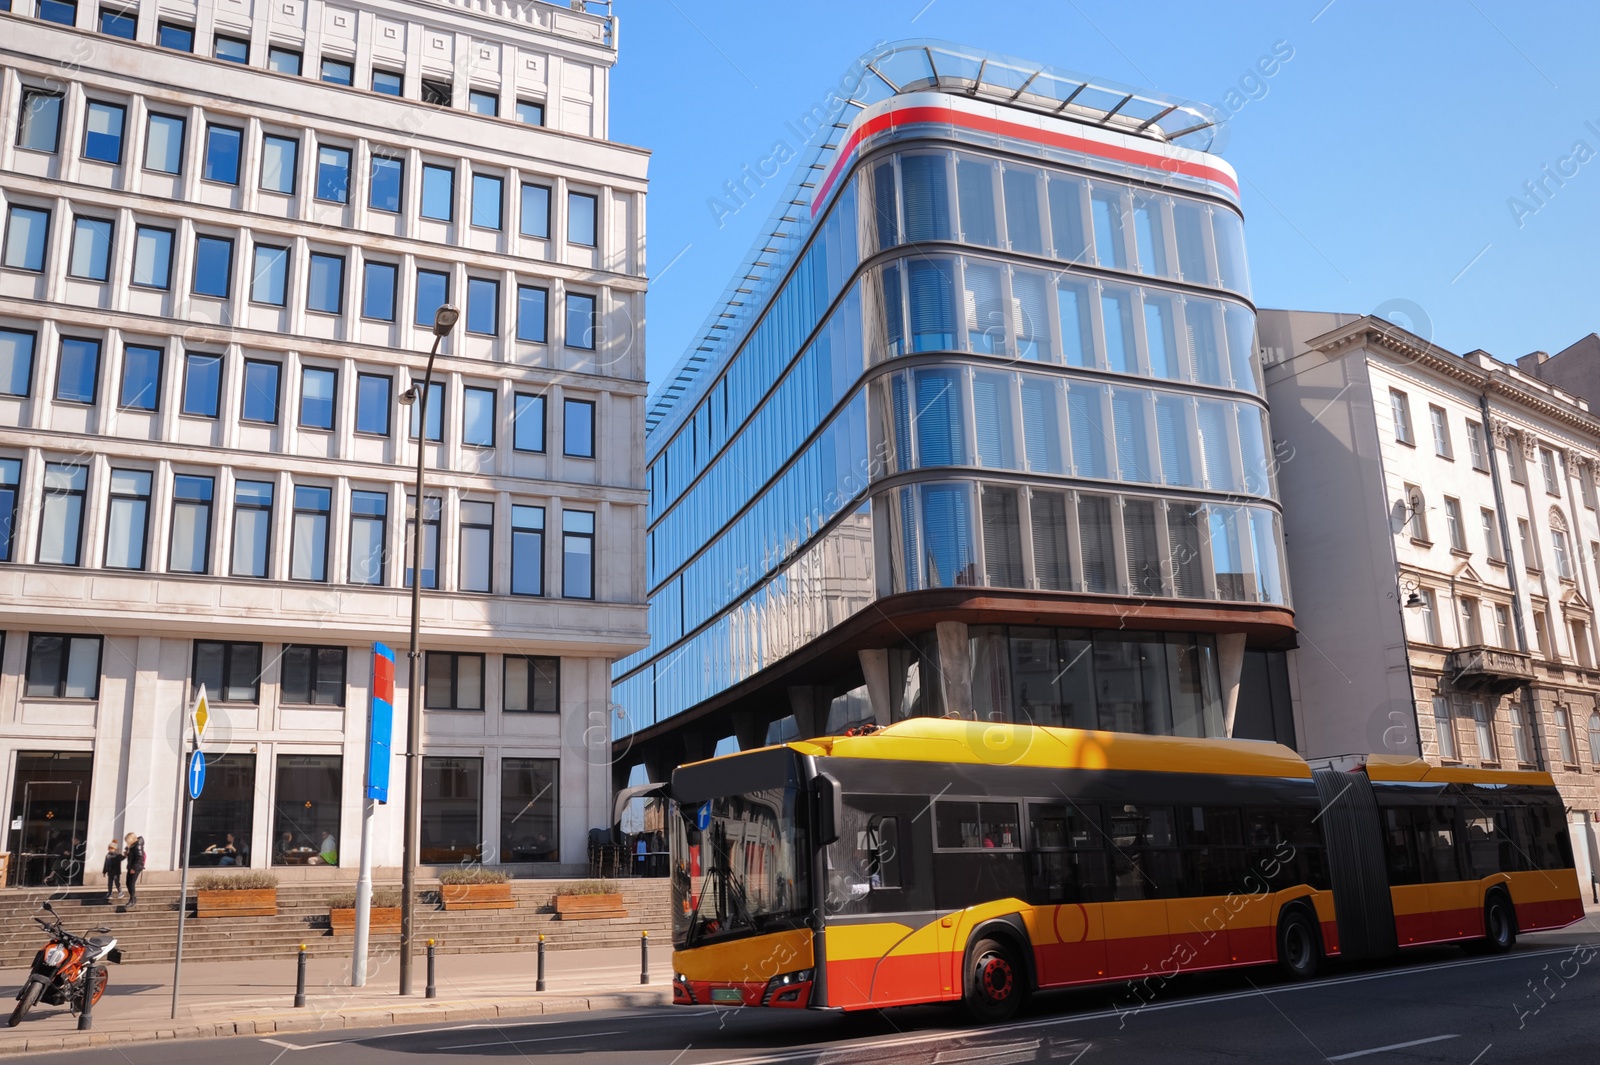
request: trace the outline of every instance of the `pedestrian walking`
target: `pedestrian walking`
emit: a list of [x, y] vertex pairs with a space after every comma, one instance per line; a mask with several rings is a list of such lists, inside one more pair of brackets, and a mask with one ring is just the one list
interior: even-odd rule
[[107, 892], [106, 898], [109, 904], [122, 890], [122, 869], [125, 858], [119, 841], [115, 839], [109, 844], [103, 867], [103, 872], [106, 878]]
[[127, 902], [126, 909], [135, 909], [137, 904], [137, 880], [144, 870], [146, 862], [145, 841], [136, 833], [129, 832], [126, 838], [126, 868]]

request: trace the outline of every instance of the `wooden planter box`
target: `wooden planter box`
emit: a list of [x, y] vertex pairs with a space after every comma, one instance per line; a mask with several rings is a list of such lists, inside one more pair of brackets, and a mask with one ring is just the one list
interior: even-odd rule
[[629, 916], [621, 894], [593, 894], [589, 895], [557, 895], [554, 900], [558, 918], [562, 920], [578, 920], [616, 918], [624, 918]]
[[197, 905], [196, 915], [200, 918], [250, 916], [277, 916], [276, 888], [261, 889], [223, 890], [200, 890], [196, 891]]
[[444, 910], [508, 909], [516, 907], [511, 895], [511, 886], [508, 882], [496, 884], [441, 884], [440, 895]]
[[[372, 907], [370, 911], [369, 934], [398, 934], [401, 930], [401, 911], [399, 907]], [[334, 935], [354, 935], [357, 911], [353, 908], [330, 908], [330, 924]]]

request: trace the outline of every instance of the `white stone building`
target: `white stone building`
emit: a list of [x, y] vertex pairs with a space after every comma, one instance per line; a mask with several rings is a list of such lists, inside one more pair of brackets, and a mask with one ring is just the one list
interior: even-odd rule
[[1568, 806], [1580, 881], [1598, 866], [1594, 835], [1600, 813], [1600, 711], [1594, 604], [1600, 591], [1600, 526], [1596, 485], [1600, 422], [1583, 401], [1481, 351], [1456, 355], [1377, 317], [1263, 310], [1258, 331], [1273, 422], [1299, 637], [1295, 661], [1302, 701], [1302, 747], [1311, 757], [1377, 751], [1418, 754], [1437, 764], [1539, 769], [1551, 772]]
[[[457, 305], [463, 320], [442, 345], [427, 422], [423, 648], [428, 652], [421, 859], [514, 864], [527, 873], [581, 869], [590, 828], [609, 824], [609, 662], [644, 645], [642, 436], [646, 152], [607, 140], [608, 76], [616, 57], [616, 20], [563, 5], [390, 0], [93, 4], [84, 0], [12, 0], [0, 49], [0, 198], [7, 222], [0, 257], [0, 760], [12, 883], [46, 877], [80, 837], [92, 873], [113, 836], [144, 834], [153, 872], [178, 866], [183, 715], [199, 681], [211, 694], [208, 783], [196, 810], [195, 862], [293, 866], [354, 865], [359, 828], [373, 642], [384, 641], [398, 654], [395, 752], [406, 750], [409, 501], [417, 444], [403, 394], [424, 371], [436, 306]], [[403, 770], [396, 756], [391, 801], [377, 816], [376, 865], [399, 864]]]

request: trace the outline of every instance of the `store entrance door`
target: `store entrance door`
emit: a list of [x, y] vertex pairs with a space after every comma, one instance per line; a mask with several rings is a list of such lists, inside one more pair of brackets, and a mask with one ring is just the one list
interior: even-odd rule
[[20, 752], [12, 788], [13, 802], [7, 843], [13, 859], [17, 887], [82, 885], [87, 846], [85, 835], [92, 773], [92, 755], [85, 753]]

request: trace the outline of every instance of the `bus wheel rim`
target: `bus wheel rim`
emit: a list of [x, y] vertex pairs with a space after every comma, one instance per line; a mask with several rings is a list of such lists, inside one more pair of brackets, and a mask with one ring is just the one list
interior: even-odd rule
[[1290, 925], [1286, 935], [1286, 952], [1291, 966], [1298, 969], [1306, 966], [1309, 960], [1310, 944], [1309, 937], [1303, 926], [1297, 922]]
[[1012, 967], [1005, 958], [991, 954], [983, 960], [980, 971], [981, 975], [981, 985], [986, 996], [992, 1000], [1000, 1001], [1010, 997], [1014, 984]]

